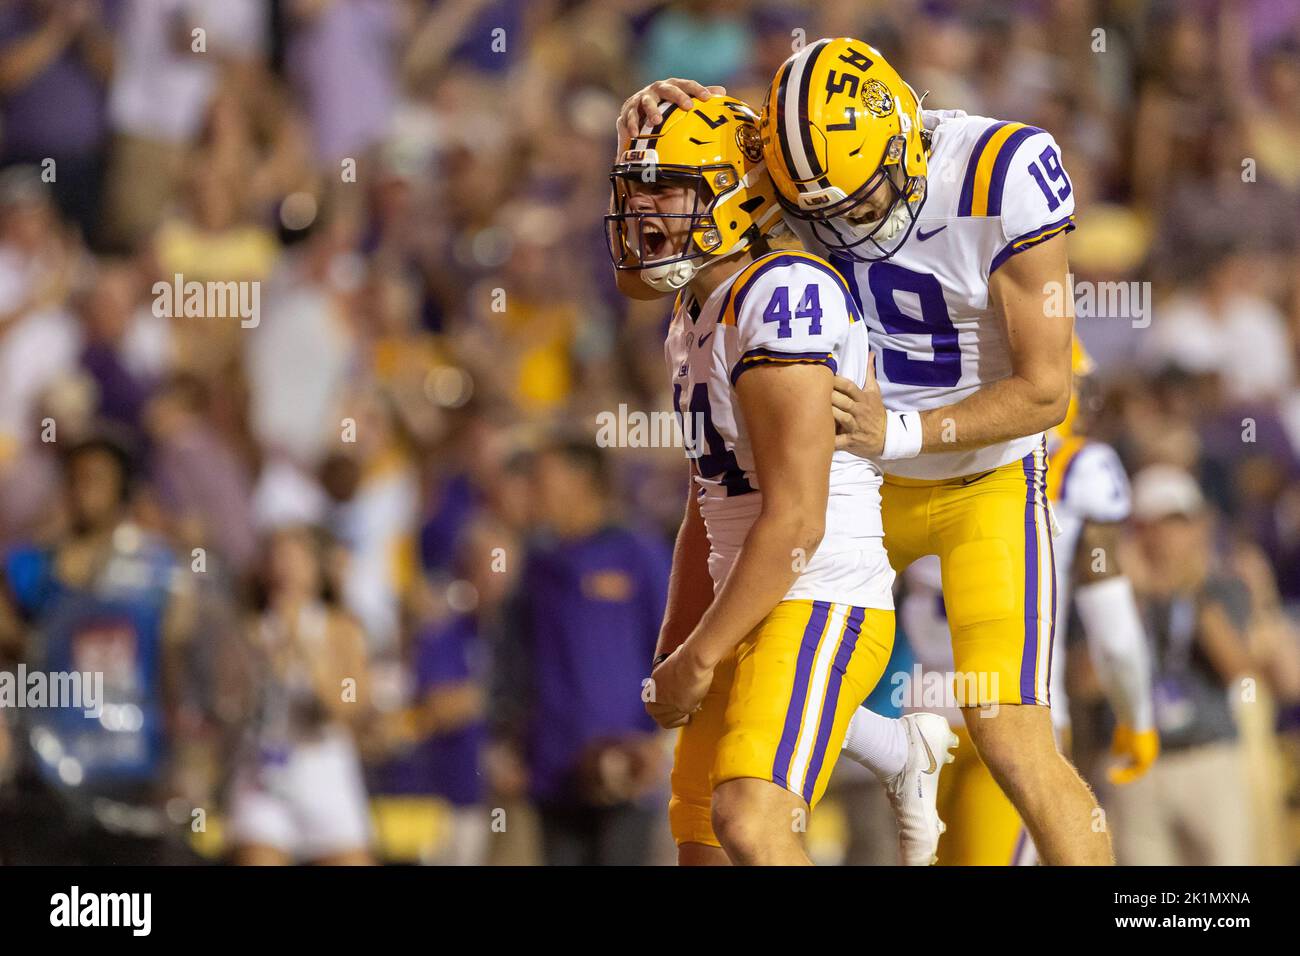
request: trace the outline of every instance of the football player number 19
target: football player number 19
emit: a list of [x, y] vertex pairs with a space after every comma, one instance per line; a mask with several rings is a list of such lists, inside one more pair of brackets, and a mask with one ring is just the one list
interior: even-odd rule
[[[1056, 153], [1052, 147], [1048, 146], [1042, 151], [1037, 162], [1031, 164], [1026, 168], [1036, 182], [1046, 198], [1049, 212], [1057, 209], [1063, 200], [1069, 196], [1072, 188]], [[1048, 182], [1049, 177], [1052, 184], [1063, 184], [1059, 190], [1055, 190]]]
[[[934, 358], [926, 359], [911, 358], [905, 351], [882, 348], [884, 372], [890, 382], [904, 385], [942, 387], [954, 387], [961, 378], [961, 356], [957, 332], [950, 318], [939, 281], [931, 274], [915, 272], [888, 261], [871, 264], [868, 282], [880, 321], [886, 331], [895, 335], [930, 336]], [[1049, 211], [1054, 211], [1071, 193], [1072, 187], [1055, 150], [1049, 145], [1027, 169], [1044, 194]], [[904, 314], [896, 303], [897, 292], [911, 293], [917, 297], [922, 315], [919, 319]]]
[[[904, 385], [939, 387], [954, 387], [962, 377], [961, 356], [957, 330], [951, 320], [939, 281], [933, 274], [911, 271], [890, 261], [874, 262], [868, 272], [868, 283], [876, 308], [876, 313], [885, 331], [893, 335], [930, 336], [934, 356], [929, 359], [911, 358], [904, 350], [882, 348], [884, 376], [891, 382]], [[919, 319], [904, 314], [895, 299], [898, 291], [916, 295], [921, 314]]]

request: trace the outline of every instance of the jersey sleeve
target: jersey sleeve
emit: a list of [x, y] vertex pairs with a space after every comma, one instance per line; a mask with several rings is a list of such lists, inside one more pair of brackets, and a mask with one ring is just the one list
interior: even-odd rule
[[1126, 472], [1116, 452], [1109, 446], [1101, 443], [1089, 442], [1081, 448], [1069, 463], [1062, 481], [1062, 502], [1089, 522], [1110, 523], [1126, 520], [1131, 513], [1131, 492]]
[[1050, 134], [1034, 127], [1008, 124], [1017, 128], [1008, 136], [1000, 151], [991, 163], [989, 193], [990, 215], [996, 207], [1001, 219], [1004, 241], [990, 264], [990, 274], [1013, 256], [1074, 228], [1075, 198], [1071, 181], [1064, 167], [1059, 146]]
[[845, 279], [827, 263], [802, 253], [777, 254], [754, 263], [736, 280], [722, 316], [722, 325], [734, 327], [735, 347], [730, 376], [733, 384], [749, 369], [765, 365], [796, 364], [822, 364], [837, 372], [851, 324], [860, 321]]

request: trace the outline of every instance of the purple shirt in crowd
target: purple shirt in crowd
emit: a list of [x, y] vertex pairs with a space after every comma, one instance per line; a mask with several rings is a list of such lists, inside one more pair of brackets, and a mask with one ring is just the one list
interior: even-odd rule
[[519, 636], [530, 664], [527, 754], [534, 798], [540, 802], [563, 802], [572, 799], [573, 773], [586, 748], [598, 740], [654, 731], [641, 699], [641, 682], [648, 676], [666, 601], [670, 556], [663, 542], [619, 527], [609, 527], [587, 538], [571, 541], [550, 541], [533, 548], [526, 560], [521, 586], [525, 611]]
[[[0, 98], [0, 162], [83, 155], [96, 149], [103, 141], [106, 131], [106, 88], [83, 58], [74, 40], [53, 61], [21, 87]], [[0, 5], [0, 49], [36, 32], [42, 21], [31, 3]], [[105, 3], [105, 17], [112, 12], [113, 3]]]

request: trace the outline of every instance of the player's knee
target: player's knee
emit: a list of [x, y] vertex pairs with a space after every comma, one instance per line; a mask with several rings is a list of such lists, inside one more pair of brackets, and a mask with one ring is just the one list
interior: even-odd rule
[[980, 718], [979, 711], [967, 721], [971, 736], [981, 759], [1004, 790], [1010, 793], [1030, 790], [1037, 779], [1050, 779], [1063, 759], [1057, 749], [1047, 709], [1029, 705], [1017, 706], [1000, 707], [996, 717]]
[[760, 817], [760, 810], [755, 801], [735, 792], [730, 795], [715, 793], [712, 808], [712, 825], [717, 838], [732, 859], [741, 862], [752, 858], [761, 847], [763, 826]]
[[712, 825], [717, 838], [733, 861], [740, 863], [756, 862], [782, 833], [780, 816], [785, 812], [779, 802], [763, 789], [775, 789], [768, 781], [746, 779], [726, 782], [715, 790], [712, 805]]

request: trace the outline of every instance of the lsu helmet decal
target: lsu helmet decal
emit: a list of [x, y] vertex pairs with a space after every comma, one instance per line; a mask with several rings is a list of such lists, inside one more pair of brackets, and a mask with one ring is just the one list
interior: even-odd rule
[[906, 239], [925, 199], [928, 143], [921, 125], [920, 99], [876, 49], [854, 38], [820, 39], [794, 54], [781, 66], [769, 90], [759, 125], [763, 146], [780, 201], [790, 215], [810, 222], [817, 238], [832, 251], [860, 261], [889, 258]]
[[605, 218], [608, 249], [617, 270], [635, 270], [648, 285], [663, 292], [680, 289], [707, 263], [740, 252], [758, 239], [768, 236], [782, 223], [781, 207], [765, 165], [757, 115], [750, 107], [733, 97], [716, 96], [685, 111], [673, 104], [661, 104], [662, 123], [643, 126], [611, 170], [612, 210]]

